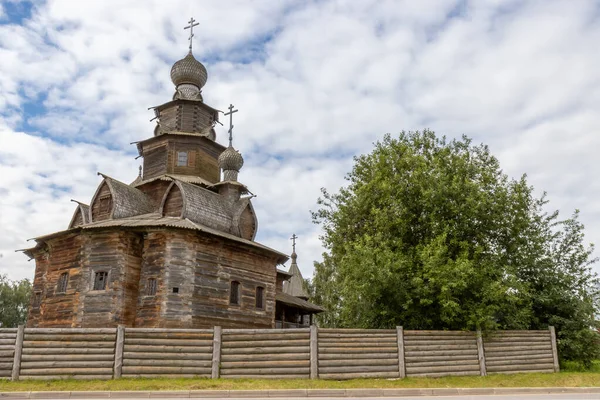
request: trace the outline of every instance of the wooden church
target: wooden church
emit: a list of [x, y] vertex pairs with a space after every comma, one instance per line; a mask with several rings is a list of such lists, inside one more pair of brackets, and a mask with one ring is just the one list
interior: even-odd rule
[[312, 323], [312, 315], [323, 309], [308, 302], [306, 296], [298, 296], [284, 289], [284, 281], [296, 280], [293, 267], [289, 273], [277, 268], [288, 260], [288, 256], [255, 241], [258, 223], [248, 187], [238, 181], [238, 174], [243, 165], [242, 155], [232, 147], [233, 106], [229, 106], [229, 145], [225, 147], [217, 142], [214, 127], [221, 112], [203, 102], [202, 89], [207, 81], [207, 69], [192, 55], [191, 34], [189, 53], [173, 65], [170, 77], [176, 89], [172, 100], [154, 108], [157, 124], [152, 137], [136, 143], [143, 162], [138, 178], [129, 185], [101, 173], [102, 180], [89, 204], [78, 202], [68, 229], [36, 238], [36, 246], [23, 252], [35, 260], [36, 266], [27, 327], [111, 327], [119, 325], [135, 327], [205, 328], [215, 326], [235, 328], [266, 328], [303, 326]]

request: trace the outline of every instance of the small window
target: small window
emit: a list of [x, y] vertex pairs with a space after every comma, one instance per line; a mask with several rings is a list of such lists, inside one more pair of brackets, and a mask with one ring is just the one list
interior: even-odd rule
[[236, 281], [232, 281], [230, 287], [230, 304], [239, 304], [240, 302], [240, 283]]
[[256, 308], [261, 309], [265, 308], [264, 307], [264, 287], [256, 287]]
[[106, 283], [108, 275], [108, 272], [104, 271], [100, 271], [95, 273], [94, 281], [93, 290], [105, 290], [106, 288]]
[[99, 198], [98, 203], [99, 201], [99, 205], [98, 212], [101, 213], [108, 213], [110, 210], [110, 200], [111, 200], [110, 196], [106, 196]]
[[157, 286], [157, 284], [156, 279], [152, 278], [149, 278], [146, 285], [146, 295], [148, 295], [152, 296], [156, 294]]
[[173, 287], [172, 289], [172, 293], [176, 294], [179, 293], [179, 288], [177, 287]]
[[188, 153], [186, 152], [177, 152], [177, 166], [187, 166], [188, 162]]
[[41, 300], [42, 294], [40, 291], [36, 291], [34, 294], [33, 305], [34, 308], [39, 308], [41, 304]]
[[69, 274], [70, 273], [66, 272], [60, 275], [57, 285], [57, 293], [64, 293], [67, 291]]

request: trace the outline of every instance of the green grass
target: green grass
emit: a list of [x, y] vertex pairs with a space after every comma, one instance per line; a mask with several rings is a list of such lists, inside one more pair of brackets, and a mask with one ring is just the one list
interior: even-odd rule
[[486, 387], [600, 387], [600, 362], [597, 362], [593, 369], [585, 372], [563, 372], [555, 374], [543, 374], [539, 373], [506, 375], [493, 375], [485, 377], [475, 377], [411, 378], [391, 380], [383, 379], [360, 379], [341, 381], [313, 380], [287, 380], [211, 379], [124, 379], [106, 381], [94, 380], [89, 381], [67, 380], [41, 381], [0, 381], [0, 391], [92, 391], [181, 390], [244, 390], [326, 388], [431, 388]]

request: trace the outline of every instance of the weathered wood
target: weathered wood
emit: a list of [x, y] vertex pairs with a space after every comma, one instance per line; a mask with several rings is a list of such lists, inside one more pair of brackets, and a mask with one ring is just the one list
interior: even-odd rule
[[18, 328], [0, 328], [0, 333], [3, 334], [11, 333], [12, 334], [16, 334], [18, 332]]
[[355, 359], [347, 360], [349, 359], [339, 360], [319, 360], [319, 367], [324, 367], [347, 366], [394, 366], [398, 365], [398, 361], [396, 358], [382, 359], [373, 358], [369, 359]]
[[328, 345], [340, 343], [353, 344], [367, 344], [371, 345], [384, 344], [395, 344], [397, 340], [397, 336], [391, 336], [382, 338], [376, 337], [354, 338], [323, 338], [321, 335], [319, 338], [319, 343], [324, 345]]
[[339, 347], [334, 348], [328, 347], [323, 348], [319, 346], [319, 354], [329, 354], [333, 353], [344, 354], [367, 353], [382, 353], [397, 352], [397, 347], [355, 347], [351, 348]]
[[407, 373], [407, 376], [412, 377], [432, 377], [430, 378], [449, 376], [470, 376], [479, 375], [479, 370], [474, 370], [472, 371], [457, 371], [439, 372], [417, 373]]
[[229, 354], [266, 354], [289, 353], [304, 353], [309, 354], [309, 346], [302, 347], [268, 347], [246, 348], [236, 348], [222, 349], [222, 355]]
[[140, 366], [173, 367], [197, 367], [204, 368], [211, 367], [213, 361], [209, 360], [193, 360], [171, 359], [125, 359], [124, 362], [124, 366]]
[[23, 354], [34, 355], [65, 354], [114, 354], [114, 348], [94, 348], [90, 349], [86, 348], [61, 348], [58, 347], [54, 348], [23, 348]]
[[226, 338], [222, 344], [223, 349], [243, 348], [256, 347], [294, 347], [309, 346], [310, 342], [308, 338], [305, 340], [290, 340], [282, 341], [278, 340], [270, 341], [272, 340], [264, 341], [244, 341], [228, 342]]
[[160, 339], [173, 339], [178, 340], [182, 339], [197, 340], [212, 340], [213, 336], [212, 332], [208, 333], [177, 332], [159, 332], [155, 333], [141, 332], [131, 331], [126, 328], [126, 334], [127, 338], [134, 338], [141, 339], [145, 338]]
[[474, 332], [468, 331], [453, 331], [419, 330], [405, 330], [404, 333], [406, 338], [413, 336], [444, 336], [448, 335], [449, 336], [475, 336]]
[[112, 367], [106, 368], [57, 368], [50, 371], [46, 368], [40, 369], [21, 369], [21, 376], [30, 376], [49, 375], [49, 373], [55, 375], [108, 375], [112, 376]]
[[72, 375], [56, 375], [34, 376], [21, 376], [20, 380], [61, 380], [65, 379], [82, 380], [108, 380], [112, 379], [112, 374], [106, 375], [96, 375], [92, 374], [80, 375], [74, 374]]
[[383, 334], [378, 332], [355, 334], [357, 333], [334, 333], [324, 332], [320, 331], [324, 328], [321, 328], [319, 332], [319, 340], [326, 339], [335, 339], [333, 340], [342, 339], [371, 339], [375, 338], [376, 339], [395, 339], [397, 334]]
[[80, 334], [76, 335], [60, 334], [37, 334], [25, 333], [24, 340], [28, 342], [38, 341], [45, 342], [51, 341], [70, 342], [84, 342], [103, 341], [107, 341], [114, 342], [115, 338], [115, 334]]
[[550, 335], [551, 339], [551, 345], [552, 349], [553, 361], [554, 370], [555, 372], [559, 372], [560, 370], [557, 349], [556, 335], [554, 326], [549, 326]]
[[307, 353], [286, 353], [282, 354], [242, 354], [234, 355], [230, 354], [221, 356], [221, 362], [230, 362], [253, 361], [259, 361], [282, 360], [301, 360], [310, 361], [310, 355]]
[[391, 340], [381, 341], [377, 342], [363, 341], [352, 342], [348, 342], [344, 340], [338, 340], [334, 342], [325, 342], [321, 340], [318, 341], [319, 348], [325, 348], [338, 347], [336, 348], [345, 347], [351, 348], [354, 347], [365, 347], [363, 348], [371, 347], [375, 348], [380, 347], [388, 347], [397, 346], [397, 341], [395, 337]]
[[113, 368], [113, 361], [109, 360], [110, 361], [38, 361], [28, 362], [22, 361], [21, 366], [21, 370], [31, 369], [48, 368], [48, 369], [55, 368]]
[[553, 373], [554, 369], [552, 368], [548, 368], [550, 369], [527, 370], [528, 371], [518, 370], [497, 371], [492, 372], [494, 373], [492, 374], [506, 374], [527, 373]]
[[504, 346], [488, 345], [484, 343], [484, 347], [486, 354], [488, 351], [492, 352], [497, 351], [495, 352], [510, 351], [519, 351], [523, 350], [525, 351], [538, 350], [551, 351], [552, 347], [551, 343], [543, 345], [517, 346], [510, 346], [508, 345]]
[[550, 351], [546, 350], [538, 350], [526, 351], [522, 350], [510, 351], [494, 351], [494, 352], [486, 350], [485, 355], [486, 353], [486, 359], [490, 359], [501, 358], [509, 356], [511, 357], [515, 357], [523, 355], [534, 356], [546, 355], [550, 355]]
[[219, 326], [215, 326], [213, 332], [213, 348], [211, 368], [211, 378], [216, 379], [220, 377], [221, 352], [222, 342], [222, 328]]
[[396, 330], [394, 329], [351, 329], [325, 328], [321, 328], [319, 333], [326, 334], [373, 334], [392, 334], [392, 335], [396, 334]]
[[138, 345], [127, 345], [127, 343], [124, 347], [124, 352], [146, 352], [157, 353], [155, 352], [164, 353], [204, 353], [211, 354], [212, 350], [212, 346], [199, 347], [183, 346], [154, 346], [146, 345], [142, 346]]
[[21, 360], [23, 348], [25, 327], [23, 324], [18, 327], [17, 335], [14, 346], [14, 352], [13, 367], [11, 377], [12, 380], [15, 381], [19, 380]]
[[23, 344], [24, 348], [60, 348], [64, 349], [79, 348], [107, 348], [114, 349], [114, 342], [72, 342], [50, 341], [24, 341]]
[[303, 332], [302, 333], [280, 334], [253, 334], [249, 335], [237, 334], [231, 334], [226, 336], [227, 342], [240, 341], [246, 341], [255, 340], [259, 341], [272, 340], [276, 340], [280, 341], [285, 340], [308, 340], [311, 335]]
[[478, 360], [480, 368], [480, 374], [481, 376], [485, 376], [487, 375], [486, 370], [486, 364], [485, 355], [482, 336], [482, 333], [479, 329], [477, 332], [477, 340]]
[[125, 345], [141, 345], [160, 346], [164, 345], [169, 346], [186, 346], [195, 347], [212, 346], [212, 340], [191, 340], [169, 339], [149, 339], [136, 338], [134, 339], [126, 337], [124, 341]]
[[270, 374], [281, 375], [290, 374], [295, 375], [300, 374], [310, 376], [310, 367], [308, 366], [301, 368], [295, 367], [291, 368], [281, 367], [276, 367], [274, 366], [270, 368], [244, 368], [226, 369], [222, 369], [221, 376], [225, 376], [234, 374], [241, 375], [247, 374], [254, 375], [272, 375]]
[[294, 368], [296, 367], [301, 368], [305, 368], [310, 366], [308, 360], [282, 361], [270, 361], [259, 361], [237, 362], [222, 362], [221, 367], [223, 370], [255, 368], [273, 368], [277, 367]]
[[469, 360], [440, 360], [432, 361], [420, 360], [408, 362], [406, 365], [411, 367], [431, 367], [436, 366], [459, 365], [478, 365], [477, 359], [471, 359]]
[[16, 338], [16, 332], [14, 333], [0, 333], [0, 339], [12, 339], [13, 343]]
[[454, 365], [432, 366], [407, 366], [407, 374], [433, 373], [444, 372], [459, 372], [464, 371], [475, 372], [479, 372], [479, 364], [474, 364], [470, 365]]
[[206, 375], [210, 376], [211, 372], [211, 367], [167, 367], [159, 366], [161, 367], [145, 366], [123, 366], [123, 375], [152, 374], [183, 374]]
[[125, 329], [121, 324], [117, 328], [116, 342], [115, 347], [115, 354], [113, 370], [113, 375], [115, 379], [120, 378], [122, 374], [123, 360], [124, 347], [125, 337]]
[[13, 362], [12, 361], [10, 362], [0, 362], [0, 370], [6, 370], [7, 374], [12, 371]]
[[397, 370], [392, 372], [362, 372], [346, 373], [342, 373], [320, 374], [320, 379], [335, 380], [357, 379], [364, 378], [398, 378], [398, 374]]
[[86, 354], [82, 355], [76, 354], [35, 355], [22, 354], [22, 362], [29, 361], [87, 361], [91, 362], [98, 361], [114, 361], [114, 355], [110, 354]]
[[544, 358], [516, 359], [509, 358], [502, 360], [487, 361], [487, 366], [492, 367], [492, 366], [509, 365], [515, 365], [538, 364], [546, 364], [553, 363], [553, 357], [544, 357]]
[[160, 352], [158, 353], [154, 352], [150, 353], [138, 352], [124, 352], [124, 360], [150, 360], [163, 359], [167, 357], [171, 358], [172, 357], [179, 360], [212, 360], [212, 354], [207, 352], [205, 353], [165, 353], [168, 355], [164, 356]]
[[473, 362], [477, 362], [477, 354], [466, 354], [468, 355], [461, 354], [455, 355], [450, 353], [450, 354], [443, 356], [444, 355], [422, 356], [405, 356], [405, 363], [412, 363], [422, 361], [442, 361], [450, 363], [457, 361], [465, 360], [469, 360]]
[[472, 350], [465, 350], [443, 351], [411, 351], [405, 348], [405, 357], [422, 356], [444, 356], [467, 355], [472, 355], [477, 357], [478, 353], [476, 348]]
[[488, 368], [489, 372], [508, 371], [518, 371], [537, 370], [548, 369], [553, 370], [553, 362], [548, 363], [532, 364], [508, 365], [495, 365]]
[[277, 333], [309, 333], [311, 329], [307, 328], [298, 328], [294, 329], [223, 329], [223, 334], [224, 338], [229, 335], [246, 334], [269, 334], [270, 332]]
[[398, 372], [397, 365], [387, 365], [367, 366], [363, 365], [361, 366], [344, 366], [324, 367], [320, 367], [319, 372], [321, 374], [349, 373], [366, 372], [394, 372], [398, 378]]
[[319, 353], [319, 361], [324, 360], [341, 360], [364, 359], [393, 359], [398, 360], [398, 351], [383, 353], [361, 353], [351, 354], [343, 353], [323, 354]]
[[4, 350], [0, 351], [0, 358], [11, 357], [11, 358], [14, 357], [14, 349], [10, 349], [12, 350]]
[[318, 331], [318, 327], [314, 325], [310, 325], [310, 350], [309, 348], [310, 355], [310, 379], [317, 379], [319, 375], [319, 369], [318, 346], [318, 342], [319, 336]]
[[402, 326], [396, 326], [396, 336], [398, 351], [398, 360], [399, 378], [406, 378], [405, 355], [404, 330]]
[[232, 374], [227, 376], [227, 378], [232, 379], [291, 379], [308, 379], [310, 374], [271, 374], [267, 375], [247, 374]]
[[424, 346], [416, 346], [408, 344], [405, 344], [406, 351], [435, 351], [444, 350], [448, 351], [477, 349], [477, 344], [474, 339], [473, 343], [462, 345], [453, 345], [435, 344]]

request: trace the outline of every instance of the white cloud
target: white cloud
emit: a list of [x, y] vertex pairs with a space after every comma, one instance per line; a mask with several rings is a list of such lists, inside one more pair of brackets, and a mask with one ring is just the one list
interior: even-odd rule
[[[300, 266], [305, 276], [312, 275], [312, 261], [320, 258], [319, 228], [311, 223], [309, 210], [315, 210], [320, 187], [336, 190], [352, 165], [352, 155], [368, 152], [385, 132], [429, 128], [453, 138], [464, 133], [491, 146], [506, 172], [515, 177], [526, 172], [537, 191], [547, 190], [552, 204], [568, 216], [575, 207], [581, 209], [589, 240], [598, 242], [600, 236], [599, 167], [594, 153], [600, 144], [595, 131], [600, 125], [600, 77], [597, 44], [600, 40], [600, 16], [592, 1], [404, 1], [324, 2], [220, 1], [76, 1], [58, 0], [38, 5], [21, 25], [10, 24], [0, 13], [0, 213], [0, 253], [0, 271], [16, 278], [31, 276], [33, 265], [12, 250], [28, 246], [25, 239], [66, 227], [74, 207], [69, 198], [89, 202], [100, 179], [95, 175], [98, 170], [128, 182], [136, 176], [135, 148], [128, 143], [153, 135], [148, 107], [168, 101], [174, 91], [168, 75], [171, 64], [187, 52], [185, 23], [192, 14], [199, 22], [193, 53], [206, 64], [210, 77], [203, 93], [206, 103], [223, 110], [232, 101], [238, 108], [234, 142], [247, 159], [239, 178], [258, 195], [255, 202], [259, 220], [259, 241], [289, 253], [291, 233], [297, 233]], [[225, 129], [218, 128], [218, 141], [225, 142]]]

